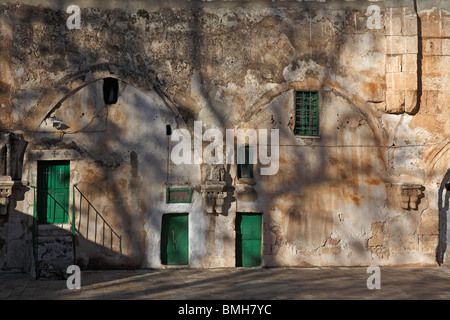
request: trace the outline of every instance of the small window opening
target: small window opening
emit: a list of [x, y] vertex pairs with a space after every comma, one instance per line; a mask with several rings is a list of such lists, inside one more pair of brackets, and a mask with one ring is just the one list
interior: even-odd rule
[[118, 79], [112, 78], [105, 78], [104, 80], [103, 87], [104, 103], [108, 105], [117, 103], [118, 97], [119, 87], [119, 83]]
[[191, 188], [167, 188], [166, 195], [166, 203], [191, 203], [192, 201], [192, 195], [193, 189]]
[[318, 91], [295, 91], [295, 125], [294, 134], [302, 136], [319, 136], [319, 96]]
[[250, 147], [249, 146], [245, 146], [245, 163], [243, 164], [238, 164], [238, 177], [239, 179], [244, 178], [253, 178], [253, 164], [250, 163], [251, 151]]

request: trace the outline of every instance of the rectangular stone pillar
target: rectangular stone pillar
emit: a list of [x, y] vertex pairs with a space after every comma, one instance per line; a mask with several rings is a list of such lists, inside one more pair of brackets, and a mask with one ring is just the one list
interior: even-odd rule
[[413, 8], [388, 8], [385, 14], [386, 46], [386, 112], [396, 114], [406, 113], [411, 114], [415, 114], [417, 110], [418, 78], [418, 63], [419, 65], [418, 20], [417, 15]]

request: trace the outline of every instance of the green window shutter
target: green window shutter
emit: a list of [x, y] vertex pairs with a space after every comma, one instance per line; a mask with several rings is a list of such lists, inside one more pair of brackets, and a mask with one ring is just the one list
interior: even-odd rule
[[318, 91], [295, 91], [295, 125], [294, 134], [304, 136], [319, 136], [319, 98]]

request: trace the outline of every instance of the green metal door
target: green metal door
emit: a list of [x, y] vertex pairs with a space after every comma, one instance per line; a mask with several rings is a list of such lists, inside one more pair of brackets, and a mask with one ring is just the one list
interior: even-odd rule
[[68, 161], [51, 161], [47, 162], [38, 162], [38, 201], [37, 205], [38, 211], [38, 218], [40, 223], [45, 223], [49, 224], [58, 223], [67, 223], [69, 218], [68, 210], [69, 208], [69, 196], [70, 174], [70, 167]]
[[189, 251], [188, 240], [188, 213], [183, 214], [167, 214], [163, 215], [162, 220], [161, 249], [161, 262], [165, 265], [187, 265], [189, 261], [188, 255]]
[[237, 213], [236, 220], [236, 266], [241, 267], [253, 267], [261, 265], [261, 238], [262, 216], [261, 214], [247, 213]]

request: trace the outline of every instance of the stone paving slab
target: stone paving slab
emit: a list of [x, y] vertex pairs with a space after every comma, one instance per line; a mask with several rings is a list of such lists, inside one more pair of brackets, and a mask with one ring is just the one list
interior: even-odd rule
[[36, 280], [25, 274], [0, 273], [0, 300], [156, 300], [305, 300], [314, 299], [325, 300], [346, 299], [367, 300], [374, 299], [378, 300], [417, 299], [450, 300], [450, 266], [424, 268], [403, 268], [381, 267], [381, 289], [368, 290], [366, 282], [370, 275], [365, 267], [333, 268], [265, 268], [195, 269], [133, 270], [81, 271], [81, 290], [68, 290], [65, 280], [50, 280], [42, 279]]

